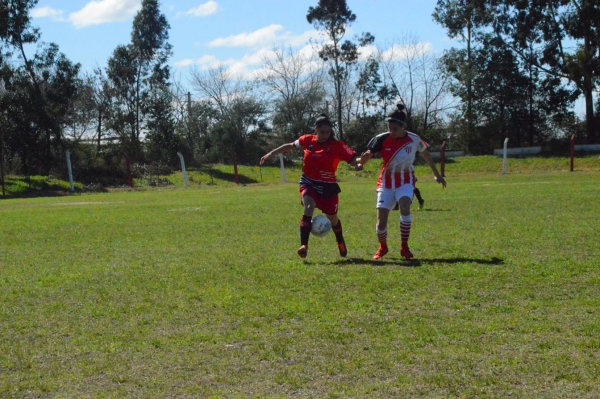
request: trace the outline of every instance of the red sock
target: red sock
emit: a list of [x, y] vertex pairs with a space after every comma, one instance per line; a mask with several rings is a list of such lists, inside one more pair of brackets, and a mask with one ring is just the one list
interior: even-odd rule
[[402, 247], [408, 247], [408, 242], [410, 234], [411, 227], [412, 217], [411, 215], [406, 216], [402, 215], [401, 218], [401, 222], [400, 224]]
[[380, 230], [376, 227], [377, 236], [381, 247], [387, 247], [387, 226], [385, 230]]
[[301, 245], [308, 245], [309, 238], [312, 227], [312, 218], [313, 217], [304, 215], [301, 220], [300, 225], [300, 226]]
[[336, 237], [336, 241], [339, 243], [343, 243], [344, 241], [342, 232], [342, 227], [341, 220], [338, 219], [338, 223], [336, 226], [332, 227], [333, 232], [334, 232]]

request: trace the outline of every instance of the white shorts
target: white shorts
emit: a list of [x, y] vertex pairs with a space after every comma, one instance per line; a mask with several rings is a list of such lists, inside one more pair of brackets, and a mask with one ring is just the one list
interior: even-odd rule
[[414, 185], [410, 184], [404, 184], [395, 189], [378, 188], [377, 193], [377, 202], [376, 209], [384, 209], [393, 210], [398, 202], [402, 197], [408, 197], [412, 201], [414, 194]]

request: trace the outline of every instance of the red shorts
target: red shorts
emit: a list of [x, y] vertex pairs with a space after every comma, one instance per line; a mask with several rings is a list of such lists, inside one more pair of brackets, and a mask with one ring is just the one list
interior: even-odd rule
[[300, 186], [301, 203], [303, 204], [302, 199], [305, 196], [310, 196], [314, 200], [316, 204], [316, 208], [321, 210], [324, 213], [328, 215], [336, 215], [338, 210], [338, 194], [330, 197], [325, 197], [317, 193], [312, 187], [306, 186]]

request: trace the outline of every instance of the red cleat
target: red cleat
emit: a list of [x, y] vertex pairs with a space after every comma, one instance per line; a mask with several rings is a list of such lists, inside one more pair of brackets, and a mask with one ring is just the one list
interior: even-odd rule
[[345, 257], [347, 256], [347, 248], [344, 242], [339, 243], [338, 241], [337, 245], [339, 250], [340, 256]]
[[301, 259], [302, 257], [303, 259], [307, 257], [307, 253], [308, 249], [307, 250], [307, 245], [302, 245], [298, 250], [297, 252]]
[[414, 256], [410, 250], [408, 246], [402, 246], [400, 252], [402, 257], [403, 257], [406, 259], [412, 259]]
[[373, 258], [374, 260], [378, 260], [380, 259], [388, 253], [388, 248], [389, 247], [380, 245], [379, 249], [378, 250], [374, 255]]

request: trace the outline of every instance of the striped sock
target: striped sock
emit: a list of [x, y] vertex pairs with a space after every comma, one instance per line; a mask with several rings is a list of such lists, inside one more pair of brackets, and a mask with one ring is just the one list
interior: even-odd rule
[[406, 215], [401, 215], [401, 224], [400, 222], [401, 237], [402, 247], [408, 247], [408, 242], [410, 234], [412, 219], [412, 215], [404, 216]]
[[383, 230], [379, 230], [376, 225], [376, 231], [379, 242], [381, 247], [387, 247], [387, 227]]

